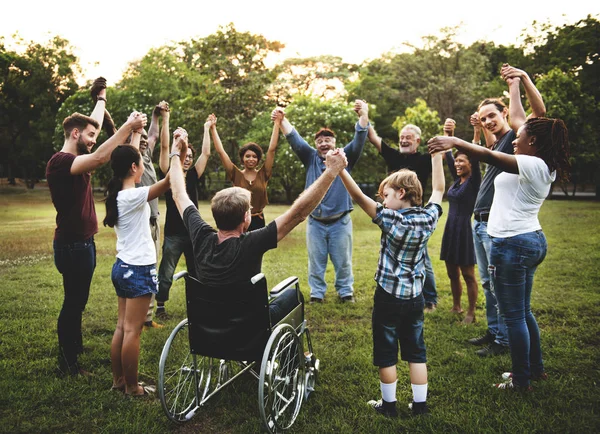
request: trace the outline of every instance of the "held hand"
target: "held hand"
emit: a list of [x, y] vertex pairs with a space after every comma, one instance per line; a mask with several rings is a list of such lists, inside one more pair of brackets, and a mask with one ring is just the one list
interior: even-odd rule
[[145, 127], [147, 123], [147, 118], [145, 114], [134, 111], [130, 115], [126, 123], [130, 127], [132, 131], [139, 131]]
[[179, 126], [173, 133], [173, 142], [172, 146], [171, 153], [179, 153], [181, 158], [183, 156], [182, 162], [183, 161], [187, 152], [187, 142], [188, 138], [187, 131]]
[[204, 126], [205, 130], [211, 128], [215, 123], [216, 125], [216, 118], [214, 114], [210, 114], [207, 118], [204, 124]]
[[167, 114], [171, 111], [170, 110], [168, 102], [167, 102], [163, 100], [158, 104], [155, 107], [153, 113], [155, 115], [163, 115]]
[[471, 125], [475, 128], [481, 128], [481, 121], [480, 123], [478, 112], [476, 112], [471, 115], [469, 120]]
[[445, 122], [443, 127], [444, 135], [449, 136], [453, 136], [456, 124], [455, 120], [451, 119], [452, 118], [447, 118]]
[[433, 155], [438, 152], [449, 150], [453, 148], [454, 138], [449, 136], [436, 136], [429, 140], [427, 144], [429, 153]]
[[348, 162], [346, 156], [342, 148], [337, 148], [329, 151], [326, 155], [325, 165], [329, 169], [333, 170], [337, 175], [347, 166]]
[[355, 100], [354, 110], [357, 114], [359, 117], [364, 115], [364, 116], [368, 115], [368, 105], [366, 101], [364, 100], [357, 100], [359, 99]]
[[285, 115], [284, 109], [281, 107], [277, 107], [272, 111], [271, 116], [271, 120], [274, 122], [276, 122], [279, 117], [281, 122], [284, 119]]

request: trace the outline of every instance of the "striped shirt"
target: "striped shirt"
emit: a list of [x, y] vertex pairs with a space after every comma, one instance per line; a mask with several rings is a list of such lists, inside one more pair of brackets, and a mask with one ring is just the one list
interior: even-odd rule
[[439, 204], [429, 203], [424, 207], [412, 207], [399, 210], [386, 209], [381, 204], [377, 204], [377, 212], [373, 222], [379, 226], [382, 231], [381, 242], [381, 248], [375, 280], [385, 291], [397, 298], [407, 300], [415, 298], [421, 294], [425, 275], [424, 257], [426, 243], [433, 232], [442, 213], [442, 209]]

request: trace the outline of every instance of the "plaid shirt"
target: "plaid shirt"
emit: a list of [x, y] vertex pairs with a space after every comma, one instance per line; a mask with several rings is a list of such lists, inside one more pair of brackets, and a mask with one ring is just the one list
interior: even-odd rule
[[429, 203], [424, 207], [414, 207], [398, 210], [385, 209], [381, 204], [377, 204], [377, 212], [373, 222], [379, 226], [382, 231], [381, 242], [381, 248], [375, 280], [385, 291], [398, 298], [406, 300], [415, 298], [421, 294], [425, 276], [424, 255], [426, 243], [435, 229], [438, 220], [442, 213], [442, 208], [437, 204]]

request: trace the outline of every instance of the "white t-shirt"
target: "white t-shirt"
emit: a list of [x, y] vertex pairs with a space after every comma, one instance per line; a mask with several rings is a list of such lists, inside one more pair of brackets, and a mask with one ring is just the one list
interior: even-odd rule
[[157, 262], [155, 247], [151, 234], [149, 222], [150, 216], [150, 208], [148, 201], [149, 187], [141, 187], [122, 190], [117, 194], [118, 218], [118, 223], [114, 226], [117, 237], [117, 257], [127, 264], [134, 265], [151, 265]]
[[498, 175], [495, 180], [495, 192], [488, 222], [487, 231], [490, 236], [504, 238], [535, 231], [541, 229], [537, 214], [544, 200], [548, 196], [551, 184], [556, 179], [556, 171], [550, 173], [548, 167], [544, 161], [537, 157], [525, 155], [516, 155], [519, 173], [513, 174], [504, 172]]

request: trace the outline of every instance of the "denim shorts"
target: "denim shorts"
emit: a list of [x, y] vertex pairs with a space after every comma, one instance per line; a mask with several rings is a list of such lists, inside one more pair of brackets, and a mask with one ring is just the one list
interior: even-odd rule
[[112, 270], [111, 278], [116, 291], [117, 296], [124, 298], [134, 298], [151, 294], [156, 294], [158, 291], [158, 280], [156, 264], [142, 266], [125, 264], [121, 259], [117, 258]]
[[426, 349], [423, 336], [424, 308], [424, 299], [422, 294], [412, 300], [405, 300], [399, 299], [388, 293], [378, 285], [374, 297], [374, 307], [372, 317], [373, 349], [373, 365], [383, 368], [396, 365], [398, 361], [398, 347], [400, 345], [401, 359], [410, 363], [426, 363]]

